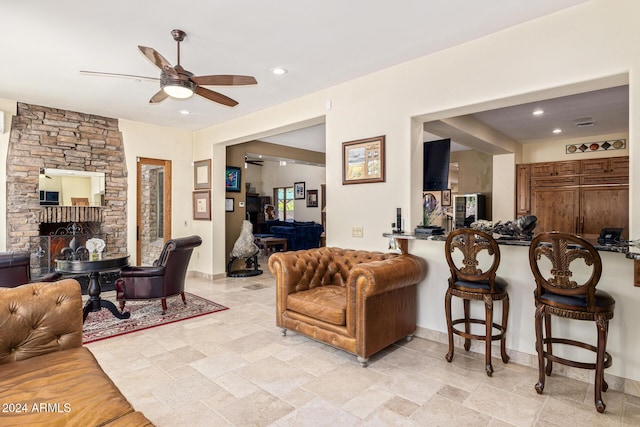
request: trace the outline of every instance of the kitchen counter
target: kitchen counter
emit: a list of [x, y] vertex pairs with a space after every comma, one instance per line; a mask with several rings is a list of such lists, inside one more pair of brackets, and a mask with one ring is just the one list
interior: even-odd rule
[[[640, 283], [634, 282], [634, 269], [640, 274], [639, 261], [629, 262], [627, 253], [631, 253], [628, 245], [596, 245], [602, 258], [603, 272], [597, 288], [609, 292], [616, 300], [615, 314], [610, 324], [608, 350], [613, 357], [613, 364], [606, 372], [618, 388], [624, 384], [623, 378], [640, 383], [640, 365], [636, 359], [640, 351], [640, 336], [635, 325], [640, 324]], [[507, 350], [513, 362], [529, 366], [536, 361], [534, 320], [535, 304], [533, 294], [535, 284], [529, 263], [529, 240], [497, 239], [501, 249], [501, 261], [498, 273], [509, 285], [510, 304], [509, 325], [507, 332]], [[444, 302], [450, 271], [445, 256], [445, 235], [417, 235], [413, 233], [387, 233], [381, 234], [386, 238], [393, 238], [402, 251], [424, 258], [428, 265], [427, 277], [418, 285], [417, 302], [417, 336], [447, 343]], [[568, 325], [558, 325], [558, 328], [571, 328], [573, 335], [595, 340], [593, 322], [572, 322]], [[471, 314], [481, 317], [484, 313], [484, 305], [471, 303]], [[567, 357], [582, 357], [581, 351], [568, 348]], [[577, 369], [566, 374], [575, 379], [584, 373]], [[484, 351], [482, 344], [472, 343], [471, 351]], [[576, 274], [582, 274], [580, 266], [576, 265]]]
[[[601, 244], [597, 242], [597, 240], [587, 238], [586, 240], [590, 242], [598, 251], [615, 252], [626, 254], [627, 258], [640, 259], [640, 254], [629, 252], [629, 247], [628, 243], [607, 244]], [[444, 242], [446, 240], [447, 234], [437, 235], [432, 235], [424, 233], [392, 233], [383, 233], [383, 237], [392, 238], [399, 240], [423, 240], [440, 241]], [[530, 246], [531, 240], [513, 238], [505, 236], [505, 237], [496, 238], [497, 243], [501, 245], [518, 246]], [[402, 242], [397, 244], [402, 248]]]

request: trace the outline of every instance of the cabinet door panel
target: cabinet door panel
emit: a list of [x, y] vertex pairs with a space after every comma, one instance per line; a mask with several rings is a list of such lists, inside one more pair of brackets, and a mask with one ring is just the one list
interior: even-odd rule
[[581, 172], [584, 174], [600, 174], [609, 172], [609, 158], [597, 158], [595, 159], [586, 159], [581, 161]]
[[628, 174], [629, 168], [629, 156], [624, 156], [622, 157], [618, 157], [610, 158], [610, 172], [615, 173], [624, 173]]
[[602, 228], [613, 227], [623, 227], [623, 232], [622, 237], [628, 239], [629, 209], [629, 191], [627, 186], [614, 187], [608, 186], [606, 187], [591, 187], [581, 189], [581, 204], [582, 208], [581, 229], [581, 233], [585, 235], [599, 235]]
[[560, 176], [565, 175], [571, 175], [578, 174], [580, 170], [580, 160], [575, 160], [573, 161], [563, 161], [555, 162], [555, 174]]
[[579, 215], [579, 189], [550, 188], [546, 189], [534, 190], [532, 196], [532, 214], [538, 218], [537, 225], [535, 229], [536, 234], [546, 232], [557, 231], [571, 233], [576, 233]]
[[546, 162], [544, 163], [535, 163], [531, 164], [531, 176], [551, 176], [555, 174], [554, 162]]
[[580, 176], [565, 176], [559, 177], [553, 176], [555, 177], [536, 177], [531, 179], [532, 189], [536, 189], [542, 187], [559, 187], [578, 186], [580, 182]]
[[531, 181], [530, 176], [531, 172], [530, 165], [517, 165], [516, 198], [516, 217], [530, 214], [530, 195]]

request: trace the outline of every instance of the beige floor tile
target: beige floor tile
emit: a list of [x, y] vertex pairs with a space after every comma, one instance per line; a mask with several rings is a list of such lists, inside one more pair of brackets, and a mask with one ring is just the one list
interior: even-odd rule
[[288, 395], [291, 391], [300, 387], [305, 387], [310, 381], [316, 378], [291, 365], [274, 358], [268, 358], [263, 360], [241, 368], [234, 371], [239, 375], [248, 380], [274, 395], [280, 397]]
[[521, 396], [502, 389], [483, 384], [479, 388], [472, 392], [464, 402], [464, 405], [485, 414], [516, 426], [529, 426], [533, 424], [542, 405], [538, 400]]
[[395, 396], [393, 394], [385, 390], [377, 388], [371, 388], [362, 392], [351, 399], [341, 406], [343, 409], [361, 418], [365, 418], [382, 406]]
[[304, 384], [303, 388], [336, 405], [341, 405], [350, 399], [367, 389], [371, 386], [383, 380], [384, 376], [374, 371], [355, 365], [343, 365], [327, 373]]
[[267, 426], [275, 422], [294, 410], [293, 406], [264, 391], [259, 390], [228, 405], [218, 411], [221, 415], [233, 425], [242, 426]]
[[281, 427], [348, 427], [360, 425], [361, 420], [356, 416], [325, 400], [316, 398], [277, 421], [275, 425]]
[[436, 395], [428, 401], [411, 416], [411, 419], [417, 422], [420, 426], [429, 427], [433, 426], [444, 427], [455, 427], [488, 426], [491, 419], [491, 417], [443, 397]]
[[566, 378], [555, 368], [542, 396], [532, 388], [537, 380], [537, 369], [511, 363], [504, 365], [499, 358], [494, 360], [495, 375], [489, 379], [484, 372], [484, 355], [457, 348], [452, 364], [445, 361], [447, 345], [417, 337], [410, 342], [400, 341], [372, 357], [368, 368], [361, 368], [354, 355], [291, 332], [283, 337], [275, 324], [275, 286], [263, 262], [264, 275], [246, 279], [187, 279], [187, 291], [227, 306], [228, 310], [94, 343], [88, 345], [104, 369], [134, 406], [160, 427], [186, 426], [329, 426], [480, 426], [503, 427], [508, 425], [545, 427], [573, 425], [615, 426], [640, 425], [640, 397], [611, 391], [604, 394], [608, 412], [599, 415], [593, 406], [593, 387], [590, 383]]
[[409, 417], [421, 406], [413, 402], [398, 396], [394, 396], [393, 398], [388, 400], [385, 404], [385, 408], [403, 417]]

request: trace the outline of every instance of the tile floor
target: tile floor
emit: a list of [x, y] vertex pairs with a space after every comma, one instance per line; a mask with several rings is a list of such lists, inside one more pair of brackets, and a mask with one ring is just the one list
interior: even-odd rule
[[640, 426], [640, 398], [611, 390], [605, 394], [606, 414], [597, 414], [593, 404], [593, 388], [590, 384], [558, 376], [548, 378], [544, 395], [537, 395], [533, 387], [537, 379], [537, 370], [511, 363], [506, 366], [496, 358], [492, 379], [484, 373], [483, 356], [458, 350], [452, 364], [445, 362], [446, 345], [418, 338], [410, 342], [401, 342], [373, 357], [368, 368], [360, 367], [354, 356], [291, 332], [284, 338], [275, 324], [275, 282], [262, 261], [265, 274], [251, 278], [207, 280], [190, 277], [187, 286], [188, 291], [228, 306], [228, 310], [87, 345], [106, 371], [132, 404], [158, 426], [459, 426]]

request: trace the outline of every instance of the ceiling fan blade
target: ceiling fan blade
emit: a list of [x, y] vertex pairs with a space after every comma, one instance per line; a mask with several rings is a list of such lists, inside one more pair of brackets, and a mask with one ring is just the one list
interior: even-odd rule
[[199, 85], [248, 85], [257, 84], [256, 79], [252, 76], [230, 75], [211, 75], [207, 76], [199, 76], [193, 77], [190, 79]]
[[153, 95], [149, 102], [150, 104], [159, 103], [163, 101], [170, 96], [162, 89]]
[[143, 46], [138, 46], [139, 50], [152, 62], [159, 68], [164, 71], [168, 72], [172, 74], [177, 75], [177, 74], [169, 61], [165, 59], [162, 55], [152, 48]]
[[197, 94], [215, 102], [232, 107], [237, 105], [238, 102], [226, 96], [214, 91], [204, 88], [200, 86], [196, 86], [196, 92]]
[[100, 72], [81, 70], [78, 72], [82, 75], [104, 77], [110, 77], [123, 78], [137, 80], [154, 82], [158, 82], [161, 80], [158, 78], [126, 74], [116, 73]]

